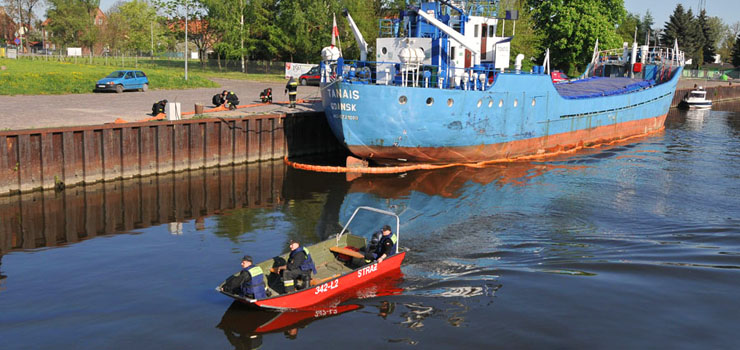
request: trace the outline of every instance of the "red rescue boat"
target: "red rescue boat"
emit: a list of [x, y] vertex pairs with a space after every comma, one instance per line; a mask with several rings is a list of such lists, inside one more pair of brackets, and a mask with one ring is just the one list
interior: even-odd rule
[[[269, 297], [262, 299], [253, 299], [229, 293], [223, 290], [221, 284], [215, 289], [221, 293], [255, 308], [263, 309], [282, 310], [292, 309], [296, 310], [310, 308], [319, 304], [336, 303], [353, 298], [363, 298], [368, 296], [368, 288], [364, 287], [382, 277], [399, 271], [406, 253], [398, 251], [398, 238], [400, 234], [400, 218], [392, 212], [364, 206], [356, 209], [347, 223], [339, 234], [326, 240], [307, 247], [316, 266], [318, 273], [312, 276], [311, 282], [296, 286], [300, 289], [290, 293], [284, 293], [281, 287], [282, 283], [280, 276], [273, 272], [275, 258], [257, 264], [266, 273], [265, 282]], [[367, 240], [363, 237], [349, 233], [348, 228], [358, 213], [363, 210], [389, 216], [395, 219], [395, 253], [381, 262], [374, 261], [367, 264], [360, 251], [368, 249]], [[288, 252], [280, 256], [287, 260]]]

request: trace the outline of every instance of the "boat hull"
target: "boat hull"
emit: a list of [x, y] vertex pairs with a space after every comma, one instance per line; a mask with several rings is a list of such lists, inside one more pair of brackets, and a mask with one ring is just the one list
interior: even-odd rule
[[329, 304], [333, 300], [341, 301], [356, 297], [364, 297], [368, 292], [364, 286], [371, 284], [379, 278], [400, 270], [401, 265], [405, 257], [406, 252], [400, 252], [386, 259], [381, 263], [372, 263], [335, 278], [297, 292], [259, 300], [235, 298], [246, 304], [257, 308], [278, 310], [297, 309], [308, 309], [320, 305]]
[[493, 161], [549, 154], [584, 146], [618, 140], [662, 130], [681, 70], [677, 69], [670, 80], [646, 89], [617, 95], [577, 99], [567, 99], [559, 95], [549, 78], [544, 75], [526, 75], [502, 74], [494, 85], [487, 91], [456, 90], [362, 84], [337, 81], [322, 88], [322, 98], [327, 119], [336, 137], [356, 156], [389, 164], [404, 162], [433, 163], [463, 163]]

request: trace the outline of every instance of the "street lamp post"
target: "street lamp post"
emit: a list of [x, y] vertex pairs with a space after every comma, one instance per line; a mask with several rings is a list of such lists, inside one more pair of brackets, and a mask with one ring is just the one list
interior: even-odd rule
[[187, 82], [188, 78], [188, 4], [187, 0], [185, 2], [185, 51], [184, 49], [185, 55], [185, 79]]

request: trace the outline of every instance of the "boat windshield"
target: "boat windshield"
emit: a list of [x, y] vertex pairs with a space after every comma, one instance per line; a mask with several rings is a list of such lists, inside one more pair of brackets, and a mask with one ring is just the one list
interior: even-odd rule
[[705, 93], [703, 92], [692, 92], [690, 95], [690, 97], [699, 98], [703, 98], [705, 97]]
[[364, 206], [357, 207], [339, 234], [337, 234], [337, 242], [339, 242], [342, 235], [346, 232], [351, 232], [355, 235], [367, 238], [369, 239], [374, 233], [380, 231], [383, 226], [387, 225], [392, 228], [392, 232], [396, 235], [396, 254], [398, 251], [400, 232], [400, 219], [395, 213], [375, 208]]

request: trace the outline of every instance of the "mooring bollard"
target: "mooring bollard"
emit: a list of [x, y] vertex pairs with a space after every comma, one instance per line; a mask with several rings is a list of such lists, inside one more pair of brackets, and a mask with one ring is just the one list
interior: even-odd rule
[[203, 114], [204, 110], [204, 105], [200, 103], [196, 103], [194, 106], [195, 114], [198, 115]]

